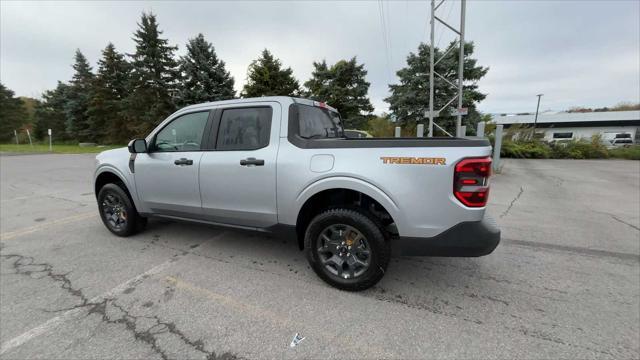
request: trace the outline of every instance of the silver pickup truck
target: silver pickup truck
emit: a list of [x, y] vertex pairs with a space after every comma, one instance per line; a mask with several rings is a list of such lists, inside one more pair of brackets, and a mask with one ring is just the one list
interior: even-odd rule
[[132, 140], [127, 148], [105, 151], [98, 155], [94, 183], [101, 218], [108, 230], [119, 236], [128, 236], [144, 228], [148, 216], [175, 219], [257, 231], [295, 238], [317, 275], [331, 285], [344, 290], [363, 290], [376, 284], [384, 275], [392, 253], [407, 256], [481, 256], [491, 253], [500, 242], [500, 232], [493, 221], [485, 216], [491, 168], [491, 147], [486, 139], [434, 138], [348, 138], [344, 136], [341, 117], [335, 109], [323, 103], [291, 97], [265, 97], [215, 102], [189, 106], [171, 115], [145, 138]]

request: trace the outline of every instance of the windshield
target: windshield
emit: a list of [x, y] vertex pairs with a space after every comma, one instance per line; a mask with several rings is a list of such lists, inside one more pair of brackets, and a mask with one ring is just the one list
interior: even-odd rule
[[300, 104], [298, 107], [299, 111], [299, 115], [298, 119], [299, 123], [299, 133], [301, 137], [309, 139], [328, 138], [343, 138], [344, 134], [341, 119], [339, 114], [328, 109], [324, 108]]

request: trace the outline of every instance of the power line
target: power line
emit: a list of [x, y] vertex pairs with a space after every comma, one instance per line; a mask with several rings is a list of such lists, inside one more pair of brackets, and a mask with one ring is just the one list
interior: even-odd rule
[[391, 73], [392, 75], [391, 66], [391, 61], [390, 50], [391, 46], [390, 41], [388, 35], [387, 29], [384, 12], [384, 6], [382, 0], [378, 0], [378, 11], [382, 34], [382, 38], [384, 46], [385, 53], [385, 57], [387, 68], [387, 72], [388, 82], [391, 83]]
[[[454, 7], [454, 2], [452, 1], [447, 4], [449, 6], [449, 10], [446, 17], [445, 18], [445, 22], [448, 22], [451, 15], [452, 11]], [[440, 34], [436, 43], [436, 48], [439, 48], [439, 45], [444, 33], [444, 31], [443, 30]]]

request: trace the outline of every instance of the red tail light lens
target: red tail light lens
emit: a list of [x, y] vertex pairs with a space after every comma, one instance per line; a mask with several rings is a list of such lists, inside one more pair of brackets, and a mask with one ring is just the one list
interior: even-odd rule
[[470, 158], [464, 159], [457, 163], [455, 167], [453, 192], [455, 197], [466, 206], [471, 207], [482, 207], [486, 205], [488, 199], [489, 189], [489, 178], [491, 174], [491, 163], [492, 161], [490, 157], [484, 158]]

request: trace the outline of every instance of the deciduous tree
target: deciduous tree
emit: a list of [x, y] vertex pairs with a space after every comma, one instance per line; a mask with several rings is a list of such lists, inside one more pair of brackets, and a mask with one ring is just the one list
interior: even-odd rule
[[13, 137], [14, 131], [20, 128], [27, 120], [27, 112], [21, 100], [14, 96], [14, 92], [6, 87], [0, 82], [0, 141], [8, 141]]

